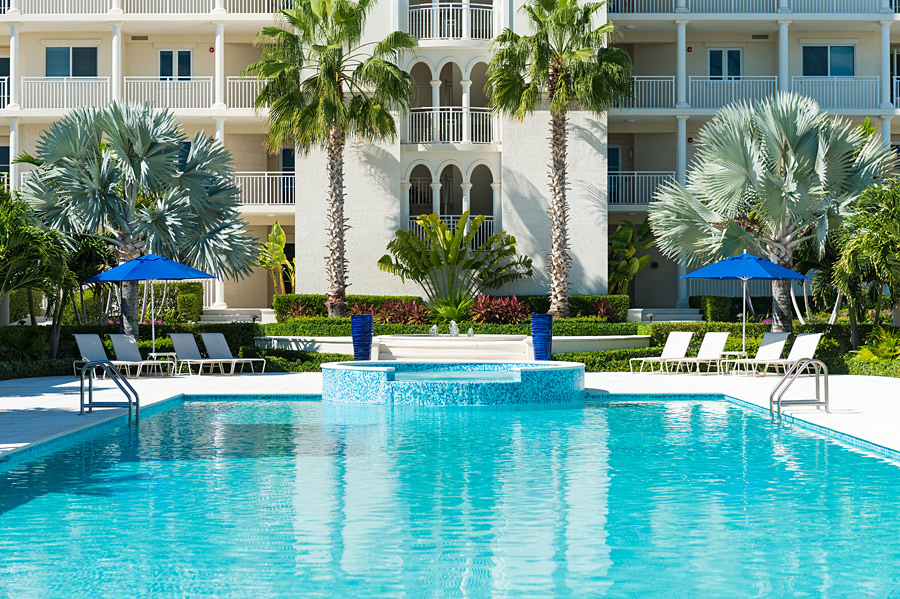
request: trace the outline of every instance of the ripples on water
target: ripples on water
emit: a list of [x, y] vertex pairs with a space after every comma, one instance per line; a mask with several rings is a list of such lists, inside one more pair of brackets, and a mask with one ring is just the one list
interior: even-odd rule
[[721, 402], [659, 402], [588, 405], [584, 410], [495, 411], [337, 406], [311, 401], [191, 402], [145, 419], [137, 429], [112, 431], [0, 473], [0, 597], [30, 598], [171, 597], [660, 597], [900, 597], [900, 470], [895, 464], [799, 431], [773, 428], [764, 417]]

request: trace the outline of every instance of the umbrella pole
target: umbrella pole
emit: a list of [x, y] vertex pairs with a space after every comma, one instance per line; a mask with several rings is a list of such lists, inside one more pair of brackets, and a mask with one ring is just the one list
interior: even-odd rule
[[742, 279], [742, 351], [746, 352], [746, 324], [747, 316], [746, 312], [747, 308], [747, 279]]
[[155, 314], [154, 289], [151, 281], [150, 283], [151, 287], [151, 324], [152, 346], [152, 353], [156, 354], [155, 349]]

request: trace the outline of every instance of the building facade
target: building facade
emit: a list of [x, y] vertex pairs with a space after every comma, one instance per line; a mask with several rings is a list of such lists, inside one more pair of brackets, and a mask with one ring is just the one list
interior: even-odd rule
[[[607, 11], [619, 30], [615, 44], [630, 53], [635, 67], [634, 96], [601, 118], [578, 112], [572, 113], [569, 144], [572, 274], [572, 293], [605, 293], [608, 233], [623, 220], [643, 221], [657, 185], [669, 179], [684, 180], [698, 131], [719, 108], [735, 100], [761, 98], [783, 89], [814, 96], [827, 111], [858, 121], [870, 116], [890, 144], [892, 120], [898, 113], [900, 32], [893, 31], [900, 9], [898, 0], [611, 0]], [[252, 107], [260, 84], [241, 74], [261, 53], [253, 43], [255, 33], [270, 23], [279, 0], [2, 0], [0, 41], [0, 170], [8, 171], [14, 188], [28, 175], [23, 166], [11, 164], [10, 157], [34, 149], [43, 129], [73, 107], [106, 105], [109, 101], [150, 102], [173, 110], [189, 135], [202, 130], [222, 140], [234, 156], [243, 212], [253, 235], [264, 240], [276, 219], [284, 228], [298, 263], [297, 290], [324, 293], [326, 177], [322, 152], [297, 157], [292, 147], [269, 153], [264, 146], [264, 114]], [[370, 17], [366, 37], [377, 40], [396, 28], [411, 32], [420, 46], [402, 60], [417, 85], [411, 112], [397, 117], [399, 137], [391, 143], [348, 143], [346, 159], [347, 243], [352, 293], [416, 294], [418, 290], [374, 266], [396, 229], [413, 227], [416, 215], [437, 212], [452, 226], [465, 209], [487, 217], [483, 235], [503, 230], [517, 237], [520, 251], [534, 258], [536, 277], [508, 290], [517, 293], [544, 293], [547, 289], [549, 116], [545, 109], [519, 123], [490, 115], [485, 90], [491, 39], [506, 26], [524, 33], [527, 25], [514, 0], [493, 0], [435, 3], [412, 0], [382, 0]], [[655, 254], [650, 267], [638, 275], [632, 290], [636, 305], [644, 307], [686, 306], [689, 288], [678, 280], [679, 266]], [[207, 303], [216, 307], [261, 308], [271, 305], [272, 288], [265, 271], [245, 279], [209, 285]]]

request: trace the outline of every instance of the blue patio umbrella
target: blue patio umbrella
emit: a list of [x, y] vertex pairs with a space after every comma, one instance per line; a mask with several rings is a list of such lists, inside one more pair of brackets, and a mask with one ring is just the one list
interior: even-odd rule
[[707, 266], [682, 276], [683, 279], [699, 279], [740, 280], [742, 284], [742, 349], [746, 350], [746, 325], [747, 295], [748, 281], [753, 280], [767, 280], [772, 281], [795, 280], [809, 280], [808, 277], [776, 264], [766, 259], [745, 253], [731, 257]]
[[[89, 278], [86, 282], [158, 281], [164, 281], [209, 278], [216, 278], [215, 276], [158, 255], [148, 254], [122, 264]], [[152, 350], [155, 354], [155, 319], [154, 296], [151, 291], [151, 312]]]

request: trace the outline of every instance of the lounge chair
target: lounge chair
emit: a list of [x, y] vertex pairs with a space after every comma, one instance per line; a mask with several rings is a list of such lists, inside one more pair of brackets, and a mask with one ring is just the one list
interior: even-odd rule
[[[170, 333], [169, 336], [172, 341], [177, 360], [177, 364], [176, 373], [180, 375], [186, 366], [188, 374], [193, 375], [193, 366], [198, 366], [198, 375], [202, 375], [205, 366], [207, 367], [209, 374], [213, 374], [215, 367], [218, 367], [221, 374], [226, 374], [225, 369], [225, 364], [230, 360], [214, 359], [204, 359], [201, 355], [195, 339], [193, 335], [189, 333]], [[229, 374], [233, 374], [235, 364], [232, 362]]]
[[666, 370], [668, 363], [685, 357], [693, 334], [692, 332], [670, 332], [668, 336], [662, 352], [659, 357], [651, 357], [633, 358], [629, 360], [629, 365], [631, 372], [634, 372], [634, 363], [639, 361], [640, 365], [639, 372], [643, 372], [644, 365], [649, 365], [652, 373], [652, 365], [657, 362], [660, 366], [660, 371]]
[[813, 359], [817, 348], [823, 335], [820, 333], [812, 333], [810, 334], [801, 334], [796, 337], [787, 358], [786, 359], [770, 360], [759, 365], [763, 367], [762, 374], [768, 374], [770, 367], [774, 369], [774, 374], [781, 374], [785, 372], [799, 360], [804, 359]]
[[111, 362], [118, 370], [123, 371], [126, 377], [131, 377], [131, 368], [138, 368], [141, 364], [122, 359], [110, 360], [103, 345], [99, 335], [95, 334], [74, 334], [75, 339], [82, 359], [73, 362], [73, 373], [78, 377], [78, 369], [90, 362], [99, 361], [104, 361]]
[[707, 365], [707, 372], [711, 372], [714, 365], [718, 373], [720, 370], [722, 355], [729, 336], [728, 332], [710, 332], [705, 334], [696, 357], [687, 357], [669, 361], [669, 367], [674, 364], [676, 366], [675, 373], [679, 372], [684, 365], [686, 372], [690, 372], [692, 367], [696, 367], [696, 372], [700, 373], [700, 365]]
[[236, 366], [240, 366], [240, 372], [243, 373], [243, 369], [245, 365], [249, 365], [252, 373], [256, 373], [254, 364], [261, 364], [261, 373], [265, 373], [266, 361], [264, 358], [234, 358], [226, 339], [222, 333], [200, 333], [208, 355], [210, 359], [220, 359], [233, 364], [232, 369]]
[[164, 375], [164, 368], [170, 376], [174, 374], [175, 368], [175, 364], [174, 360], [144, 360], [141, 355], [135, 339], [133, 335], [117, 334], [110, 334], [109, 337], [112, 342], [117, 359], [123, 360], [130, 363], [137, 365], [137, 377], [141, 376], [145, 368], [149, 371], [155, 371], [160, 375]]
[[788, 337], [788, 333], [778, 332], [766, 332], [763, 337], [756, 355], [754, 358], [748, 358], [730, 359], [725, 361], [726, 369], [730, 366], [733, 372], [743, 369], [744, 373], [756, 372], [757, 367], [768, 362], [779, 361]]

